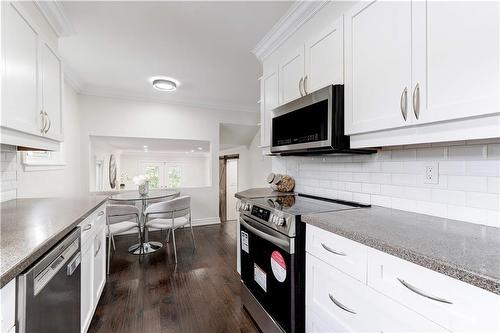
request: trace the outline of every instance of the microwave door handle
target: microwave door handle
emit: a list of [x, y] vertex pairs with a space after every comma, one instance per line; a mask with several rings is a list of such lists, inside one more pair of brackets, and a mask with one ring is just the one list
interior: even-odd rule
[[286, 241], [273, 236], [261, 231], [250, 225], [242, 219], [240, 219], [240, 223], [251, 232], [256, 235], [280, 247], [288, 248], [290, 244]]

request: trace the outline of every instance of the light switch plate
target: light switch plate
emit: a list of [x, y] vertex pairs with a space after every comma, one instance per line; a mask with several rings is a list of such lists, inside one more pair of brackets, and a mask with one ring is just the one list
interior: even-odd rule
[[424, 169], [424, 183], [427, 184], [439, 184], [439, 167], [438, 162], [428, 162], [430, 163], [425, 163]]

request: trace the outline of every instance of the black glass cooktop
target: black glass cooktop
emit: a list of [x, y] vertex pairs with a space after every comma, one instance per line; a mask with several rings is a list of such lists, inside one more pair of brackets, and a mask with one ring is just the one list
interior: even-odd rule
[[252, 199], [251, 202], [263, 208], [274, 209], [282, 211], [282, 212], [297, 216], [325, 212], [338, 211], [358, 208], [367, 206], [359, 204], [341, 201], [327, 200], [301, 195], [288, 195], [290, 196], [285, 196], [261, 198]]

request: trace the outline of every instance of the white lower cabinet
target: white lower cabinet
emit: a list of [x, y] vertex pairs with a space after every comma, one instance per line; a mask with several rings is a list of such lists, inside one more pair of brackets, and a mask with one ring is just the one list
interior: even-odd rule
[[82, 333], [86, 332], [90, 324], [92, 318], [93, 312], [94, 288], [93, 290], [94, 278], [94, 263], [93, 242], [89, 241], [83, 245], [81, 253], [82, 253], [81, 262], [81, 331]]
[[16, 306], [16, 279], [12, 279], [11, 281], [7, 283], [4, 287], [0, 289], [0, 333], [6, 333], [15, 332], [16, 316], [15, 312]]
[[445, 329], [372, 289], [365, 284], [347, 275], [310, 254], [306, 254], [306, 261], [307, 270], [306, 275], [307, 284], [306, 289], [306, 323], [307, 332], [446, 332]]
[[82, 234], [81, 243], [82, 241], [81, 254], [81, 333], [87, 332], [104, 287], [106, 280], [106, 229], [104, 215], [105, 206], [103, 205], [79, 224]]
[[[500, 307], [500, 296], [485, 290], [353, 241], [307, 224], [306, 255], [306, 324], [307, 332], [440, 332], [444, 331], [461, 332], [500, 332], [500, 319], [498, 315]], [[325, 249], [323, 244], [340, 255]], [[364, 248], [364, 252], [356, 248]]]

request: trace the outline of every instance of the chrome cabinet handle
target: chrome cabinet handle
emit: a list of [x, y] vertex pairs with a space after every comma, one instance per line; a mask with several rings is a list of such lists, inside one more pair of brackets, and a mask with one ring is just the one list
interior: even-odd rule
[[400, 102], [400, 107], [402, 115], [405, 121], [407, 120], [407, 88], [406, 86], [401, 95]]
[[306, 75], [304, 79], [303, 87], [304, 93], [304, 95], [307, 95], [308, 93], [307, 89], [308, 75]]
[[51, 121], [49, 116], [45, 111], [44, 113], [48, 121], [48, 126], [44, 133], [46, 133], [50, 130], [51, 126]]
[[40, 110], [40, 113], [42, 122], [41, 133], [44, 134], [45, 132], [46, 125], [46, 121], [45, 114], [43, 110]]
[[404, 280], [398, 277], [397, 280], [404, 286], [415, 293], [421, 296], [440, 302], [448, 304], [453, 304], [453, 303], [443, 298], [438, 297], [428, 294], [413, 286]]
[[329, 252], [330, 252], [334, 254], [342, 256], [346, 256], [347, 254], [343, 252], [337, 251], [329, 247], [323, 243], [321, 243], [322, 247]]
[[331, 293], [328, 294], [331, 301], [337, 306], [343, 310], [350, 313], [355, 314], [357, 313], [353, 310], [347, 307], [337, 300], [335, 299]]
[[415, 116], [417, 120], [419, 119], [419, 115], [420, 99], [420, 92], [419, 83], [417, 83], [414, 89], [413, 94], [413, 108]]
[[83, 231], [86, 231], [91, 229], [92, 227], [92, 225], [91, 224], [87, 224], [83, 229]]
[[303, 88], [303, 84], [304, 78], [300, 77], [302, 78], [299, 81], [299, 91], [301, 96], [304, 96], [302, 88]]
[[98, 254], [101, 248], [101, 240], [99, 240], [98, 247], [94, 255], [95, 258]]

